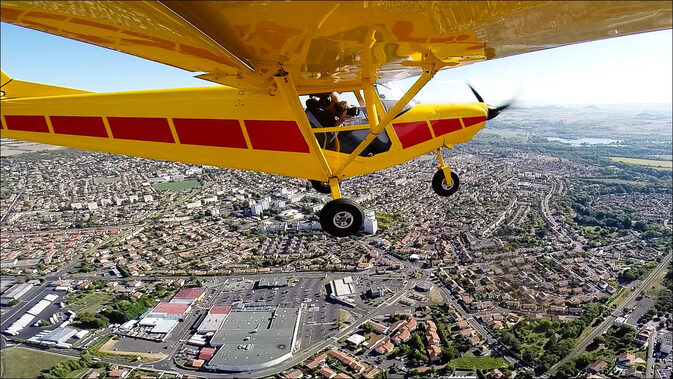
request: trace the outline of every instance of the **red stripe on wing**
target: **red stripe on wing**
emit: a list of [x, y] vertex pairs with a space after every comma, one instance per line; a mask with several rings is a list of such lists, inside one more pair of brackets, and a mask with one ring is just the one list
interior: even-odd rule
[[59, 116], [49, 116], [55, 133], [62, 134], [96, 137], [108, 137], [102, 118], [98, 117]]
[[7, 115], [5, 118], [6, 125], [9, 130], [22, 131], [38, 132], [49, 133], [49, 131], [46, 120], [44, 116], [28, 116]]
[[473, 125], [478, 124], [487, 120], [487, 116], [479, 116], [477, 117], [464, 117], [463, 120], [465, 127], [468, 127]]
[[308, 153], [310, 150], [296, 122], [292, 121], [274, 121], [252, 120], [245, 120], [244, 122], [253, 149], [277, 151], [297, 152]]
[[185, 144], [237, 148], [247, 148], [246, 142], [238, 120], [200, 119], [173, 119], [180, 143]]
[[174, 143], [174, 141], [167, 119], [161, 118], [147, 118], [125, 117], [108, 117], [108, 121], [114, 138], [122, 139], [157, 142], [161, 142]]
[[434, 133], [436, 137], [452, 132], [463, 129], [459, 119], [445, 119], [443, 120], [435, 120], [431, 121], [431, 125], [433, 129]]
[[399, 139], [402, 144], [403, 148], [407, 148], [413, 146], [431, 139], [432, 136], [426, 122], [424, 121], [420, 121], [418, 122], [412, 122], [393, 124], [393, 127]]

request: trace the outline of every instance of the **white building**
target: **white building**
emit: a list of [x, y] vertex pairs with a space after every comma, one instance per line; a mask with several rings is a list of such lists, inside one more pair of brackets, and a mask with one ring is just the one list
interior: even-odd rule
[[377, 220], [375, 216], [375, 212], [373, 210], [366, 209], [364, 212], [363, 229], [365, 233], [370, 234], [376, 234], [378, 227]]

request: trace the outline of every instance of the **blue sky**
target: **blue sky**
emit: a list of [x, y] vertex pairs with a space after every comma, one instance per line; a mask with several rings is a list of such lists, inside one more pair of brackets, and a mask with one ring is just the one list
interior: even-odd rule
[[[464, 83], [467, 79], [477, 89], [488, 103], [497, 104], [515, 96], [520, 105], [616, 104], [621, 103], [672, 103], [672, 30], [666, 30], [573, 45], [473, 64], [440, 72], [416, 97], [423, 102], [473, 101], [474, 97]], [[101, 92], [201, 86], [213, 84], [192, 77], [192, 73], [110, 50], [7, 24], [1, 23], [0, 38], [1, 68], [9, 75], [18, 79]], [[402, 81], [401, 87], [410, 86], [410, 81]]]

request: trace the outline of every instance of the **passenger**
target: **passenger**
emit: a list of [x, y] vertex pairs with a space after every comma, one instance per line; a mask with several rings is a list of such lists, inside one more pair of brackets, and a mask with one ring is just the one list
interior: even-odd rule
[[[336, 92], [328, 93], [312, 94], [306, 102], [306, 114], [312, 126], [317, 128], [324, 127], [333, 127], [342, 125], [346, 119], [352, 117], [346, 114], [347, 103], [340, 100]], [[331, 132], [329, 133], [317, 133], [316, 137], [323, 149], [332, 150], [336, 150], [337, 132]]]

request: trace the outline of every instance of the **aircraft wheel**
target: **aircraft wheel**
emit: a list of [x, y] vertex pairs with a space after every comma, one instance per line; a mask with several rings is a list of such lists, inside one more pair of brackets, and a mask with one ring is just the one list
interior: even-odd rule
[[329, 202], [324, 206], [320, 213], [320, 222], [323, 230], [328, 233], [334, 236], [341, 237], [349, 236], [358, 233], [363, 223], [363, 213], [358, 204], [350, 200], [344, 199], [337, 199]]
[[330, 186], [327, 182], [323, 182], [315, 180], [310, 180], [311, 184], [314, 189], [319, 192], [325, 194], [330, 194], [331, 192]]
[[446, 182], [444, 173], [442, 170], [438, 170], [434, 176], [432, 182], [432, 187], [436, 194], [443, 197], [447, 197], [452, 195], [458, 190], [459, 186], [459, 180], [458, 176], [455, 172], [451, 171], [451, 177], [452, 183], [449, 187]]

